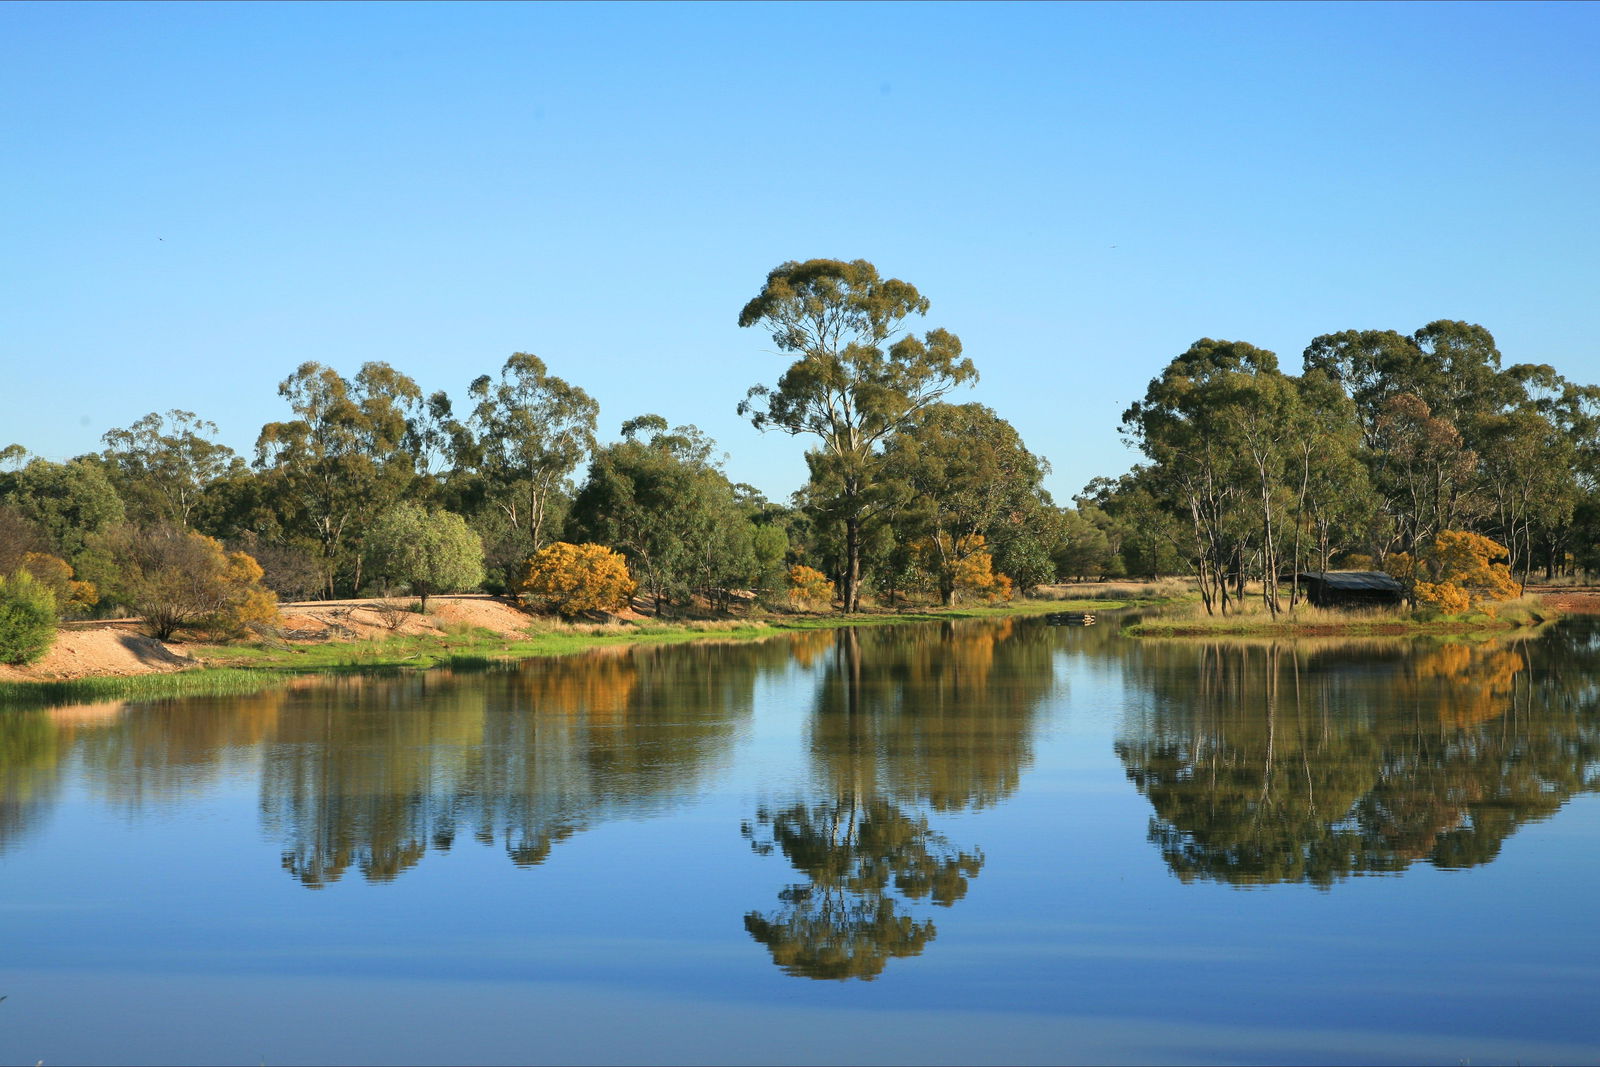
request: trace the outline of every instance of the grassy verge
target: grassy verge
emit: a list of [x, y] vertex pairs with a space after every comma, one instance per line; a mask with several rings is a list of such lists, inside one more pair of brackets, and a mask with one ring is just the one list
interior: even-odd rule
[[1559, 614], [1531, 596], [1498, 604], [1493, 614], [1481, 611], [1455, 615], [1405, 611], [1401, 609], [1330, 609], [1302, 605], [1273, 617], [1260, 602], [1247, 602], [1243, 611], [1225, 616], [1203, 614], [1203, 606], [1187, 604], [1128, 626], [1123, 633], [1137, 637], [1237, 636], [1274, 637], [1452, 635], [1496, 632], [1541, 625], [1559, 618]]
[[0, 683], [0, 708], [200, 695], [244, 695], [311, 674], [388, 673], [443, 667], [469, 669], [524, 659], [570, 655], [594, 648], [621, 645], [660, 645], [709, 640], [740, 641], [770, 638], [786, 633], [855, 626], [872, 626], [945, 620], [1035, 615], [1064, 610], [1108, 610], [1132, 605], [1136, 601], [1086, 598], [1065, 600], [1025, 600], [1008, 603], [841, 615], [780, 615], [737, 620], [642, 621], [637, 623], [571, 624], [535, 619], [523, 634], [510, 637], [477, 627], [451, 626], [443, 634], [410, 635], [303, 645], [230, 645], [192, 646], [189, 651], [206, 666], [175, 673], [53, 681]]
[[230, 668], [206, 668], [173, 673], [31, 682], [0, 682], [0, 708], [22, 708], [189, 696], [225, 696], [246, 695], [284, 682], [288, 676], [279, 671]]

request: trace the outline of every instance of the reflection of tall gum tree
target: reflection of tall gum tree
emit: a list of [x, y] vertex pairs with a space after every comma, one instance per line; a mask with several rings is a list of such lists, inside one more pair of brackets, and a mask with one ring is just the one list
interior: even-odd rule
[[753, 386], [737, 409], [759, 429], [776, 428], [792, 435], [809, 434], [817, 437], [838, 475], [840, 510], [846, 533], [842, 597], [845, 613], [858, 610], [862, 519], [875, 478], [874, 461], [878, 448], [918, 413], [959, 384], [978, 377], [970, 359], [962, 359], [960, 339], [942, 328], [928, 331], [919, 339], [910, 333], [891, 341], [908, 315], [924, 315], [930, 303], [913, 286], [897, 279], [882, 279], [870, 262], [819, 259], [784, 263], [769, 274], [762, 291], [740, 311], [739, 326], [766, 325], [779, 350], [799, 356], [774, 386]]

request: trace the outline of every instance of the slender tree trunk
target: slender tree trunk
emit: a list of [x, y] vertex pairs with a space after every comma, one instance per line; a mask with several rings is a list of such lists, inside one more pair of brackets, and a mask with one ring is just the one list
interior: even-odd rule
[[842, 609], [845, 614], [858, 611], [861, 544], [861, 521], [859, 515], [853, 511], [846, 518], [846, 557], [843, 578], [843, 596]]

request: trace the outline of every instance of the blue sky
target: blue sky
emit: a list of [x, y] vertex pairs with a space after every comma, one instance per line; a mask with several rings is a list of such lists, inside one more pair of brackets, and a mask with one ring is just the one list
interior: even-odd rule
[[1483, 323], [1510, 362], [1549, 362], [1574, 380], [1600, 382], [1596, 238], [1600, 212], [1600, 5], [1481, 4], [295, 5], [0, 4], [0, 439], [56, 459], [100, 448], [99, 435], [150, 412], [182, 407], [220, 424], [222, 440], [248, 455], [262, 423], [289, 417], [275, 385], [306, 359], [349, 373], [378, 359], [463, 402], [467, 382], [526, 350], [600, 401], [602, 436], [647, 410], [706, 430], [729, 454], [728, 473], [782, 500], [804, 480], [803, 440], [756, 432], [733, 411], [749, 385], [774, 381], [787, 362], [735, 316], [772, 267], [788, 259], [861, 257], [917, 285], [933, 302], [927, 323], [957, 332], [983, 379], [951, 397], [990, 404], [1055, 466], [1049, 485], [1060, 500], [1134, 461], [1116, 433], [1121, 412], [1169, 360], [1204, 335], [1274, 349], [1292, 371], [1312, 336], [1347, 328], [1413, 329], [1440, 317]]

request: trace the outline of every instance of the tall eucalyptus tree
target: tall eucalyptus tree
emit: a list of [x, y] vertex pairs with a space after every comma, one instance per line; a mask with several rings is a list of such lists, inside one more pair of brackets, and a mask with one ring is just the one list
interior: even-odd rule
[[820, 441], [819, 457], [838, 484], [838, 513], [844, 525], [843, 611], [859, 609], [863, 523], [869, 495], [879, 478], [878, 463], [880, 447], [928, 406], [957, 386], [978, 376], [971, 360], [962, 357], [960, 339], [943, 328], [896, 337], [908, 317], [925, 315], [930, 303], [910, 284], [895, 278], [883, 279], [871, 262], [815, 259], [804, 262], [786, 262], [770, 272], [761, 291], [743, 307], [738, 319], [740, 327], [766, 326], [778, 350], [798, 357], [773, 386], [753, 386], [737, 409], [759, 429], [773, 428], [792, 435], [811, 435]]

